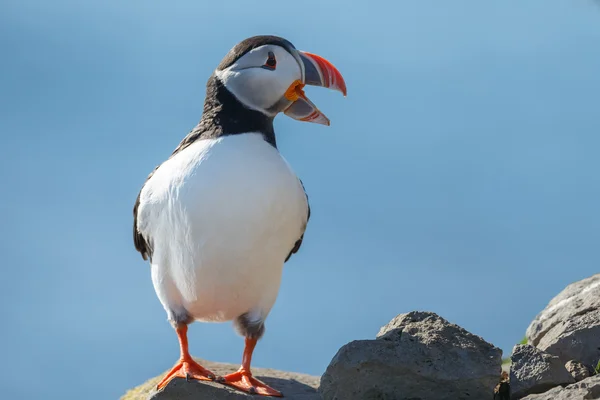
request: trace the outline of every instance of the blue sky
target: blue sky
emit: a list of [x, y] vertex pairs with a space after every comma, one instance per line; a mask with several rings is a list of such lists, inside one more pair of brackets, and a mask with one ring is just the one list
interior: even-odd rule
[[[494, 2], [369, 1], [349, 6], [346, 1], [248, 2], [39, 1], [5, 0], [0, 4], [0, 219], [2, 346], [0, 377], [3, 395], [10, 399], [61, 398], [114, 399], [133, 386], [170, 368], [178, 356], [177, 340], [154, 293], [147, 265], [133, 248], [131, 234], [133, 202], [147, 174], [168, 155], [200, 118], [206, 80], [226, 52], [238, 41], [258, 33], [284, 36], [301, 49], [322, 55], [339, 67], [348, 84], [348, 97], [314, 87], [306, 92], [333, 122], [330, 128], [277, 117], [278, 146], [306, 185], [313, 212], [301, 252], [286, 265], [279, 298], [267, 322], [267, 333], [255, 351], [255, 365], [320, 375], [339, 347], [351, 340], [370, 338], [396, 314], [413, 310], [432, 310], [509, 352], [537, 312], [567, 284], [598, 272], [600, 212], [599, 148], [600, 54], [600, 7], [592, 1], [545, 0]], [[192, 354], [217, 361], [239, 362], [243, 343], [228, 324], [195, 324], [189, 329]]]

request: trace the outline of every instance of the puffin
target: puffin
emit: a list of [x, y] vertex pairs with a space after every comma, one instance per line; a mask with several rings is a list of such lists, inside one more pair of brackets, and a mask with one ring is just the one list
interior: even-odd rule
[[[246, 38], [228, 52], [208, 79], [202, 116], [198, 124], [181, 141], [166, 161], [159, 164], [144, 182], [134, 205], [133, 237], [135, 247], [149, 263], [153, 287], [179, 340], [180, 356], [177, 362], [157, 385], [159, 391], [175, 378], [215, 381], [251, 394], [282, 397], [281, 393], [254, 377], [251, 370], [251, 360], [257, 342], [265, 333], [265, 322], [278, 296], [284, 263], [301, 248], [311, 209], [303, 184], [278, 149], [273, 124], [274, 118], [280, 113], [299, 121], [330, 125], [330, 120], [306, 97], [304, 85], [323, 87], [339, 91], [346, 97], [346, 84], [339, 70], [323, 57], [296, 49], [289, 40], [277, 36], [265, 35]], [[233, 373], [219, 377], [195, 361], [188, 351], [187, 326], [194, 322], [233, 322], [233, 326], [245, 342], [240, 369]]]

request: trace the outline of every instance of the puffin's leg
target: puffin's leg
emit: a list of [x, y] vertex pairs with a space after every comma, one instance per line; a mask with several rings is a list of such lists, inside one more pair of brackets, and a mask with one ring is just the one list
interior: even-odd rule
[[237, 330], [245, 336], [245, 346], [243, 354], [242, 363], [240, 369], [236, 372], [224, 376], [219, 380], [220, 382], [251, 394], [257, 394], [261, 395], [283, 397], [281, 393], [257, 379], [253, 377], [251, 370], [251, 361], [254, 349], [258, 340], [264, 332], [264, 325], [263, 321], [255, 322], [249, 319], [248, 314], [244, 314], [237, 319], [236, 326]]
[[188, 344], [187, 335], [188, 325], [185, 323], [177, 323], [175, 327], [180, 345], [180, 359], [170, 371], [166, 375], [157, 386], [158, 391], [159, 390], [166, 386], [172, 379], [178, 377], [187, 379], [208, 380], [215, 380], [215, 375], [210, 371], [206, 369], [193, 360], [188, 350]]

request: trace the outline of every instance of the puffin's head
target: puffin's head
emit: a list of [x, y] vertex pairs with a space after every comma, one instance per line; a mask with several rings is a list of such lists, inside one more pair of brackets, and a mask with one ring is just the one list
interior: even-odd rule
[[322, 86], [340, 91], [346, 96], [346, 86], [341, 74], [330, 62], [319, 56], [298, 50], [287, 40], [274, 36], [255, 36], [240, 42], [227, 54], [215, 71], [215, 75], [223, 84], [243, 105], [272, 117], [281, 112], [292, 118], [303, 121], [329, 125], [329, 120], [305, 95], [303, 89], [304, 85]]

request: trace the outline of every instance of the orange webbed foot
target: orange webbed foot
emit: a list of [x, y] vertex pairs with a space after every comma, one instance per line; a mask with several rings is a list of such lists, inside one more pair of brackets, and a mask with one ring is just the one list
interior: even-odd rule
[[252, 394], [267, 396], [283, 397], [283, 395], [278, 391], [270, 387], [256, 378], [255, 379], [250, 371], [240, 370], [234, 373], [226, 375], [219, 379], [219, 382], [245, 392]]
[[164, 388], [171, 380], [177, 377], [188, 380], [192, 379], [214, 381], [216, 376], [210, 371], [200, 365], [192, 359], [180, 359], [177, 363], [166, 375], [157, 386], [157, 390]]

